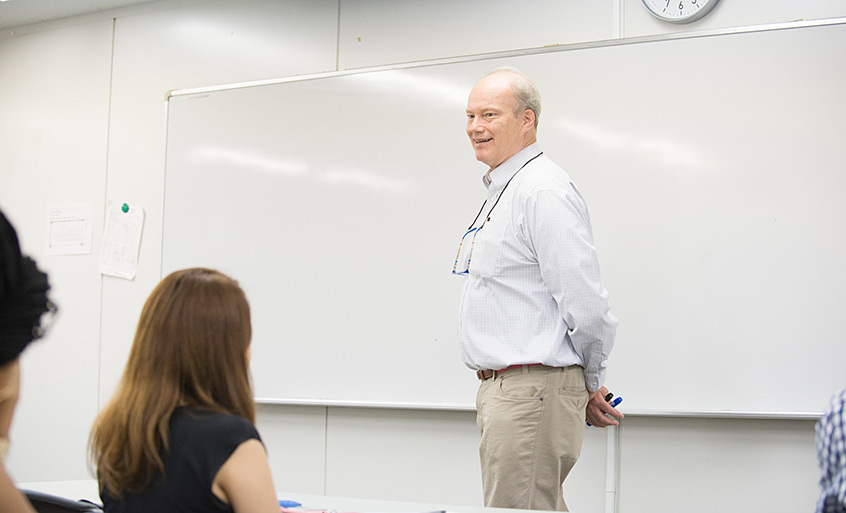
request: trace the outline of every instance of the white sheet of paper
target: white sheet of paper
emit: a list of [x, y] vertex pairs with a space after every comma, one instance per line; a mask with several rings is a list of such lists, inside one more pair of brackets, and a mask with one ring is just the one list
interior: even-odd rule
[[67, 255], [90, 254], [92, 243], [92, 217], [93, 207], [91, 203], [77, 203], [75, 204], [64, 204], [48, 206], [47, 215], [48, 229], [47, 254], [52, 255]]
[[124, 203], [115, 203], [110, 201], [107, 208], [106, 223], [99, 269], [102, 274], [132, 280], [137, 272], [138, 256], [143, 228], [144, 210], [136, 205], [130, 205], [126, 213], [122, 209]]

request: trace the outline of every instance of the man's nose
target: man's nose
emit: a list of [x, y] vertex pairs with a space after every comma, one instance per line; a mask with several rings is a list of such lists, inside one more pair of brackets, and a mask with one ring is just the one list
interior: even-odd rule
[[477, 118], [476, 119], [475, 117], [468, 120], [467, 127], [468, 132], [473, 133], [477, 132], [481, 130], [481, 128], [479, 125]]

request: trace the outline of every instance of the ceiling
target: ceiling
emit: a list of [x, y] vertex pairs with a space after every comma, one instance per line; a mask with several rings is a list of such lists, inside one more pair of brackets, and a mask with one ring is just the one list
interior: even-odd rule
[[95, 13], [103, 11], [137, 5], [151, 2], [153, 0], [0, 0], [0, 30], [6, 30], [23, 26], [75, 16]]

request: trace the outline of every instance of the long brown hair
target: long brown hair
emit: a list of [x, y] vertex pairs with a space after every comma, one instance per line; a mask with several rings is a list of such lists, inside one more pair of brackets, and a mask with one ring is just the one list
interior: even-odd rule
[[101, 488], [106, 487], [112, 496], [121, 497], [125, 492], [139, 493], [147, 489], [156, 475], [164, 471], [164, 457], [169, 451], [168, 427], [172, 414], [177, 407], [190, 406], [237, 415], [255, 422], [255, 411], [246, 355], [251, 337], [250, 310], [245, 294], [236, 281], [215, 270], [195, 268], [173, 272], [160, 282], [144, 305], [126, 367], [115, 395], [98, 417], [91, 432], [90, 451]]

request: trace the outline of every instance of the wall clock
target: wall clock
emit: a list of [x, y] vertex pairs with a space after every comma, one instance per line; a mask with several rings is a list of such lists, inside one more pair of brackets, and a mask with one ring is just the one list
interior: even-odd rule
[[674, 23], [688, 23], [700, 19], [709, 13], [718, 2], [718, 0], [642, 0], [643, 4], [650, 13], [657, 18], [663, 21]]

